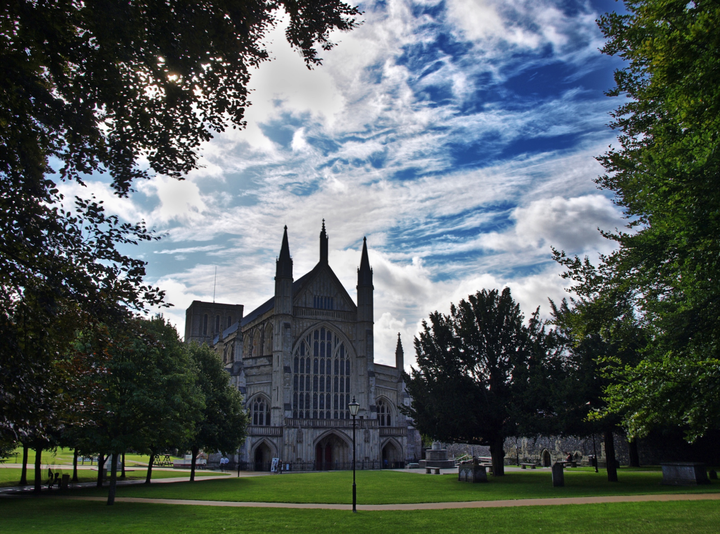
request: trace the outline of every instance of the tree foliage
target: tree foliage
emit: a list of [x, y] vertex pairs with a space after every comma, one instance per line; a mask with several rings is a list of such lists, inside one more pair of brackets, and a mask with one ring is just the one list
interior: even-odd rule
[[337, 0], [281, 0], [273, 3], [259, 0], [216, 0], [208, 2], [173, 0], [167, 2], [106, 0], [102, 2], [38, 2], [23, 0], [5, 3], [0, 18], [0, 29], [4, 41], [0, 59], [5, 90], [1, 94], [0, 118], [3, 146], [0, 171], [14, 181], [41, 182], [48, 169], [48, 157], [60, 160], [62, 178], [80, 179], [82, 174], [100, 170], [110, 171], [116, 191], [124, 195], [134, 180], [148, 174], [138, 166], [138, 158], [144, 157], [154, 172], [179, 177], [196, 166], [197, 148], [229, 123], [242, 128], [250, 70], [269, 58], [262, 41], [284, 10], [290, 18], [286, 36], [291, 45], [300, 51], [309, 67], [320, 63], [315, 46], [331, 48], [330, 31], [352, 29], [358, 10]]
[[503, 445], [505, 437], [536, 432], [537, 427], [531, 425], [542, 419], [543, 400], [540, 394], [545, 384], [546, 360], [552, 358], [555, 345], [552, 334], [548, 334], [535, 313], [526, 327], [523, 315], [506, 287], [502, 292], [483, 290], [452, 306], [449, 315], [432, 312], [415, 343], [418, 368], [405, 377], [412, 403], [407, 412], [421, 432], [437, 440], [489, 445], [493, 460], [493, 471], [496, 476], [504, 474]]
[[196, 385], [204, 396], [204, 406], [195, 420], [194, 432], [186, 444], [192, 453], [192, 462], [191, 481], [194, 481], [196, 457], [200, 449], [213, 452], [219, 451], [225, 454], [233, 454], [245, 440], [248, 422], [241, 394], [229, 384], [229, 376], [225, 370], [219, 357], [211, 348], [204, 344], [190, 343], [189, 354], [197, 369]]
[[163, 294], [143, 283], [145, 264], [118, 251], [122, 246], [153, 238], [143, 224], [126, 224], [106, 214], [100, 201], [77, 198], [73, 208], [57, 187], [62, 180], [82, 184], [86, 174], [108, 173], [115, 193], [127, 196], [134, 181], [155, 173], [178, 177], [196, 167], [199, 146], [228, 125], [244, 127], [243, 114], [248, 102], [247, 85], [252, 69], [269, 58], [261, 41], [286, 12], [288, 18], [287, 39], [303, 56], [309, 67], [320, 63], [316, 47], [331, 48], [330, 32], [354, 28], [357, 9], [337, 0], [284, 0], [268, 2], [257, 0], [171, 0], [166, 2], [106, 0], [95, 2], [17, 0], [0, 6], [0, 272], [0, 439], [18, 440], [31, 433], [42, 434], [52, 401], [64, 390], [60, 378], [53, 375], [57, 359], [66, 353], [76, 333], [102, 323], [113, 324], [127, 316], [126, 311], [161, 302]]
[[571, 278], [576, 284], [572, 287], [576, 298], [565, 299], [558, 305], [551, 301], [553, 323], [557, 328], [557, 333], [566, 345], [562, 375], [553, 388], [553, 416], [557, 421], [558, 434], [584, 436], [601, 432], [604, 436], [608, 481], [617, 481], [617, 474], [612, 433], [617, 433], [621, 418], [619, 414], [609, 412], [605, 394], [616, 382], [612, 371], [619, 366], [636, 365], [647, 343], [645, 332], [636, 316], [633, 301], [627, 293], [620, 293], [606, 283], [606, 265], [596, 268], [587, 259], [569, 258], [555, 250], [555, 259], [566, 267], [565, 278]]
[[720, 238], [720, 190], [717, 186], [720, 168], [720, 60], [720, 12], [715, 1], [653, 0], [625, 0], [627, 14], [608, 13], [598, 21], [607, 39], [603, 52], [623, 58], [627, 65], [615, 74], [616, 86], [609, 95], [624, 95], [629, 99], [615, 111], [613, 125], [619, 132], [619, 145], [599, 158], [608, 173], [597, 180], [600, 187], [616, 193], [616, 202], [626, 210], [631, 231], [607, 235], [618, 243], [619, 250], [605, 259], [607, 286], [617, 293], [629, 294], [652, 340], [639, 363], [617, 366], [613, 383], [606, 391], [610, 411], [624, 416], [624, 425], [631, 436], [644, 436], [656, 423], [670, 421], [685, 428], [689, 441], [703, 435], [708, 429], [720, 427], [720, 359], [716, 356], [720, 338]]
[[[105, 337], [97, 334], [80, 339], [77, 346], [79, 354], [95, 363], [95, 372], [87, 375], [76, 392], [88, 400], [84, 410], [77, 414], [76, 422], [81, 424], [82, 431], [75, 437], [93, 450], [113, 454], [116, 462], [117, 456], [129, 449], [144, 451], [180, 445], [193, 434], [196, 420], [200, 415], [204, 402], [202, 394], [195, 385], [195, 368], [186, 348], [173, 327], [160, 317], [149, 320], [137, 319], [121, 330], [107, 330]], [[108, 504], [114, 501], [115, 473], [113, 469]], [[88, 390], [93, 392], [92, 396], [87, 395]]]

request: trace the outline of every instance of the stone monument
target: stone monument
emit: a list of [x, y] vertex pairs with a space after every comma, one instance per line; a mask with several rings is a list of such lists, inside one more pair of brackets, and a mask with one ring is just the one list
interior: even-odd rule
[[458, 468], [458, 480], [473, 483], [488, 482], [486, 470], [484, 466], [482, 466], [477, 458], [473, 458], [472, 460], [461, 462]]
[[426, 459], [419, 462], [421, 468], [428, 468], [432, 467], [437, 468], [454, 468], [455, 464], [454, 460], [449, 460], [447, 456], [447, 450], [442, 448], [442, 444], [436, 441], [432, 443], [432, 448], [426, 450]]

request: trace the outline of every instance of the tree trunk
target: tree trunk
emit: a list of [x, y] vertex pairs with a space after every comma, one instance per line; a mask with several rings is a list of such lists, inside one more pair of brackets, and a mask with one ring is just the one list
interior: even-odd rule
[[27, 466], [29, 451], [29, 447], [23, 443], [23, 455], [21, 473], [20, 485], [27, 485]]
[[196, 460], [197, 455], [199, 452], [199, 448], [194, 446], [191, 450], [192, 457], [191, 460], [191, 469], [190, 482], [194, 482], [195, 478]]
[[121, 479], [125, 479], [126, 478], [125, 465], [125, 452], [122, 453], [121, 472]]
[[504, 460], [505, 454], [503, 446], [504, 440], [502, 437], [496, 438], [491, 442], [490, 450], [492, 461], [493, 476], [504, 476]]
[[35, 451], [36, 452], [35, 461], [34, 494], [41, 494], [42, 479], [41, 462], [41, 457], [42, 449], [40, 446], [36, 446]]
[[103, 468], [105, 460], [105, 458], [103, 454], [98, 454], [98, 475], [97, 482], [96, 486], [99, 488], [102, 488], [103, 480]]
[[108, 496], [107, 505], [113, 505], [115, 500], [117, 477], [117, 467], [118, 453], [114, 451], [111, 455], [111, 462], [110, 469], [111, 467], [110, 480], [109, 491]]
[[617, 468], [614, 445], [613, 435], [612, 431], [604, 431], [604, 436], [605, 450], [607, 469], [608, 482], [618, 482]]
[[638, 446], [637, 439], [633, 439], [628, 441], [629, 448], [630, 466], [633, 467], [640, 467], [640, 463]]
[[78, 450], [74, 448], [73, 467], [73, 471], [72, 482], [75, 483], [79, 482], [78, 477]]
[[149, 484], [151, 483], [153, 463], [156, 456], [154, 451], [151, 451], [150, 458], [148, 463], [148, 467], [147, 471], [145, 484]]

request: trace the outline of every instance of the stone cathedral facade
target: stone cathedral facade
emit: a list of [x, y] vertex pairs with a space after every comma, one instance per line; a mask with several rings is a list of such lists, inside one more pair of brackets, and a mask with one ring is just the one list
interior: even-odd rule
[[328, 262], [328, 238], [323, 221], [318, 263], [311, 271], [295, 280], [286, 226], [276, 266], [274, 296], [243, 317], [242, 306], [194, 302], [187, 311], [186, 340], [206, 341], [213, 334], [212, 344], [221, 357], [236, 387], [243, 393], [250, 420], [247, 439], [236, 460], [252, 469], [267, 470], [273, 458], [279, 458], [293, 470], [349, 469], [352, 460], [352, 422], [347, 405], [355, 398], [360, 406], [356, 424], [357, 468], [395, 467], [420, 456], [420, 436], [398, 408], [411, 402], [402, 381], [403, 350], [399, 335], [393, 367], [374, 362], [373, 323], [373, 276], [364, 239], [357, 277], [356, 302], [341, 284]]

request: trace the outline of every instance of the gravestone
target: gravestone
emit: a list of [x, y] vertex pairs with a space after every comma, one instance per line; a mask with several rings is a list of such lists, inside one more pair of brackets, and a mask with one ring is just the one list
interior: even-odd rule
[[553, 487], [564, 487], [564, 465], [561, 463], [556, 463], [551, 467], [552, 475], [552, 483]]
[[661, 464], [663, 476], [663, 485], [694, 485], [709, 484], [710, 482], [707, 477], [705, 464], [698, 462], [674, 462]]
[[458, 480], [468, 482], [475, 483], [488, 482], [486, 470], [484, 466], [480, 465], [476, 458], [475, 460], [461, 462], [458, 468]]

